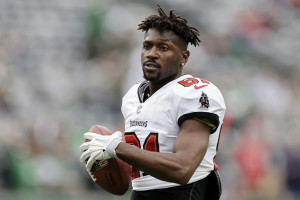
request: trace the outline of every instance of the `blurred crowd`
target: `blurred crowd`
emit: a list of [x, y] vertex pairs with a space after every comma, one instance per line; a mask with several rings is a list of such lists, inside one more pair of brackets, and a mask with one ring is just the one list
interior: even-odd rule
[[103, 125], [113, 130], [123, 130], [123, 120], [120, 109], [122, 97], [132, 84], [143, 80], [140, 62], [140, 54], [143, 32], [137, 31], [137, 25], [145, 18], [152, 14], [156, 14], [156, 3], [159, 3], [166, 12], [171, 9], [184, 16], [191, 25], [199, 29], [201, 42], [200, 47], [190, 47], [191, 55], [184, 72], [203, 77], [217, 85], [223, 93], [227, 107], [217, 160], [223, 184], [223, 200], [235, 199], [244, 200], [293, 200], [300, 199], [300, 140], [298, 134], [300, 127], [300, 39], [300, 0], [255, 0], [251, 1], [233, 0], [229, 1], [167, 0], [146, 1], [128, 0], [83, 0], [0, 0], [0, 195], [12, 200], [17, 191], [29, 191], [28, 199], [45, 190], [49, 195], [61, 193], [60, 199], [68, 199], [85, 194], [98, 199], [103, 195], [108, 199], [125, 199], [108, 195], [93, 183], [79, 160], [79, 146], [83, 141], [82, 134], [95, 124]]

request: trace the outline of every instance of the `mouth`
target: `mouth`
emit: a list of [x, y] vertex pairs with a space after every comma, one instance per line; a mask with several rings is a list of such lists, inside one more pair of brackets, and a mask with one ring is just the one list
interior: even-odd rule
[[145, 62], [143, 65], [145, 69], [150, 70], [155, 70], [161, 67], [156, 63], [154, 62]]

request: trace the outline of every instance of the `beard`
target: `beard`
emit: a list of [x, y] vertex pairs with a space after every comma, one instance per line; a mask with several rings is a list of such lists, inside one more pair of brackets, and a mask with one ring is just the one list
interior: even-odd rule
[[143, 71], [143, 76], [145, 80], [155, 83], [159, 82], [161, 78], [161, 73], [160, 72], [156, 75], [158, 76], [152, 77], [150, 77], [146, 75], [145, 71]]
[[175, 61], [169, 64], [169, 68], [168, 66], [167, 69], [161, 70], [164, 68], [160, 65], [158, 65], [158, 67], [159, 71], [154, 74], [152, 74], [143, 69], [143, 73], [144, 79], [153, 83], [166, 83], [174, 79], [179, 75], [181, 74], [181, 70], [177, 67], [180, 66], [179, 60], [179, 56]]
[[160, 83], [166, 84], [167, 83], [175, 79], [178, 75], [178, 71], [175, 71], [171, 70], [162, 72], [158, 72], [155, 76], [147, 75], [143, 69], [143, 73], [144, 79], [150, 82], [155, 84]]

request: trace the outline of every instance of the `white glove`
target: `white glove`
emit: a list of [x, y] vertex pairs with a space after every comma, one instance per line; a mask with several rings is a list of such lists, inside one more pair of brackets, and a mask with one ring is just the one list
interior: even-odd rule
[[[91, 140], [83, 143], [80, 147], [81, 152], [83, 152], [80, 158], [80, 160], [82, 163], [86, 163], [86, 169], [87, 167], [87, 169], [89, 173], [91, 169], [96, 160], [106, 160], [112, 158], [116, 158], [117, 156], [115, 152], [115, 149], [122, 140], [122, 134], [119, 130], [111, 135], [103, 135], [95, 133], [89, 132], [88, 132], [83, 135], [85, 139]], [[87, 164], [86, 162], [87, 158], [88, 159]]]

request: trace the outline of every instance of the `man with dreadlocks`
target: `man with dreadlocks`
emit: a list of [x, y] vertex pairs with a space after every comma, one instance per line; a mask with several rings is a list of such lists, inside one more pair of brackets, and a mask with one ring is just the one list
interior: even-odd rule
[[84, 137], [93, 141], [99, 148], [90, 148], [88, 141], [81, 146], [82, 155], [80, 160], [84, 163], [89, 156], [86, 166], [89, 171], [96, 160], [104, 160], [117, 157], [133, 166], [132, 194], [130, 200], [188, 200], [210, 200], [219, 199], [221, 192], [221, 185], [217, 171], [218, 167], [214, 161], [217, 151], [220, 132], [225, 112], [225, 104], [222, 95], [216, 86], [202, 78], [196, 78], [188, 74], [182, 75], [183, 66], [187, 63], [190, 54], [187, 48], [189, 43], [195, 46], [199, 45], [199, 31], [187, 24], [187, 20], [176, 14], [171, 10], [168, 16], [158, 4], [158, 15], [151, 15], [139, 24], [138, 29], [145, 32], [142, 48], [141, 59], [143, 73], [146, 80], [132, 87], [123, 98], [122, 105], [122, 111], [125, 121], [125, 137], [126, 143], [122, 141], [122, 132], [116, 132], [110, 136], [104, 136], [93, 133], [85, 133]]

